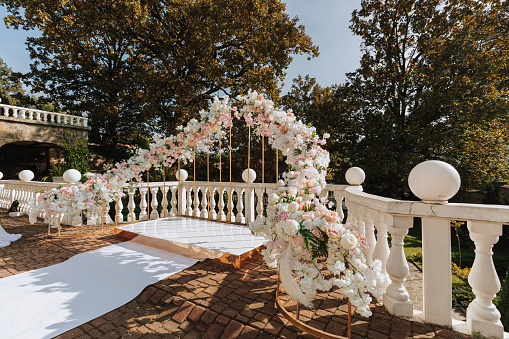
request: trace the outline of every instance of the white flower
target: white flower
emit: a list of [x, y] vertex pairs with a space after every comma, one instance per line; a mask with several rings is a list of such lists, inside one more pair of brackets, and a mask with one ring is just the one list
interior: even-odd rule
[[279, 196], [277, 194], [273, 193], [269, 196], [268, 200], [269, 204], [273, 205], [277, 204], [279, 200]]
[[287, 234], [292, 236], [296, 235], [299, 229], [299, 225], [297, 221], [289, 219], [290, 220], [286, 220], [286, 222], [284, 226], [284, 230]]
[[299, 210], [299, 205], [298, 203], [294, 201], [295, 202], [291, 202], [288, 206], [288, 210], [290, 213], [294, 213]]
[[356, 236], [350, 233], [343, 235], [340, 241], [341, 246], [346, 249], [348, 250], [352, 249], [357, 246], [358, 242], [358, 240]]

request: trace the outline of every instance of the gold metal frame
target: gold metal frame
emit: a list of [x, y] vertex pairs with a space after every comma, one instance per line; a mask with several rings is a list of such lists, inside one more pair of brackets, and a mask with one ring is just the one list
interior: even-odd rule
[[281, 299], [279, 298], [280, 294], [280, 277], [278, 272], [276, 292], [276, 296], [275, 300], [276, 308], [280, 311], [284, 318], [288, 320], [291, 324], [303, 331], [318, 338], [328, 339], [351, 338], [351, 304], [349, 299], [348, 302], [348, 322], [347, 337], [340, 336], [325, 332], [311, 326], [299, 320], [300, 314], [300, 305], [298, 302], [297, 305], [296, 316], [295, 316], [287, 310]]
[[49, 238], [60, 239], [64, 239], [77, 238], [89, 236], [94, 235], [100, 233], [104, 231], [114, 230], [117, 225], [109, 227], [104, 227], [104, 208], [102, 205], [101, 212], [101, 224], [90, 225], [93, 231], [84, 233], [83, 228], [84, 228], [83, 219], [83, 211], [80, 212], [81, 220], [81, 226], [69, 226], [73, 228], [79, 227], [80, 229], [75, 232], [68, 232], [71, 234], [62, 234], [62, 227], [60, 219], [62, 215], [60, 213], [59, 215], [58, 227], [56, 235], [51, 233], [51, 226], [48, 222], [48, 230], [47, 235]]

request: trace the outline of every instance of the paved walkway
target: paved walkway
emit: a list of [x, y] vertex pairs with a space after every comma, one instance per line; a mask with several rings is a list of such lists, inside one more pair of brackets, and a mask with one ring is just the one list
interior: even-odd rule
[[[63, 334], [57, 338], [223, 338], [312, 338], [288, 323], [274, 308], [274, 297], [276, 282], [276, 271], [265, 266], [260, 258], [239, 270], [213, 265], [207, 262], [200, 262], [181, 272], [145, 288], [140, 295], [128, 303], [106, 314]], [[23, 233], [22, 238], [8, 247], [0, 249], [0, 278], [59, 263], [79, 253], [121, 242], [106, 231], [90, 237], [74, 239], [50, 239], [46, 237], [47, 226], [41, 223], [29, 225], [27, 217], [10, 218], [3, 209], [0, 213], [0, 223], [8, 233]], [[392, 317], [379, 305], [372, 305], [373, 316], [369, 318], [353, 316], [352, 338], [473, 338], [447, 329]], [[341, 295], [334, 292], [315, 297], [316, 310], [301, 310], [301, 318], [317, 328], [341, 335], [346, 335], [347, 307]]]

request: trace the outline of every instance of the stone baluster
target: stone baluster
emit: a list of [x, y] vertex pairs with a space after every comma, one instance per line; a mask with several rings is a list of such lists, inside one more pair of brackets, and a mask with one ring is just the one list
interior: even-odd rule
[[376, 211], [371, 210], [368, 208], [364, 208], [363, 219], [365, 223], [365, 236], [367, 241], [369, 245], [365, 252], [366, 259], [368, 264], [373, 262], [373, 254], [376, 244], [374, 221], [372, 217], [372, 213], [376, 213]]
[[98, 219], [97, 221], [97, 213], [93, 212], [87, 212], [87, 225], [97, 225]]
[[17, 118], [19, 117], [18, 114], [18, 109], [16, 108], [11, 109], [13, 110], [13, 118]]
[[212, 188], [212, 191], [210, 195], [210, 210], [209, 214], [211, 219], [216, 220], [217, 220], [216, 206], [216, 202], [215, 198], [216, 188]]
[[228, 190], [228, 221], [231, 222], [235, 222], [234, 205], [233, 198], [235, 191], [234, 187], [230, 190], [232, 191]]
[[171, 208], [169, 214], [170, 217], [173, 217], [177, 215], [178, 214], [177, 203], [177, 186], [171, 188], [171, 199], [170, 204], [171, 202]]
[[235, 218], [235, 222], [243, 224], [246, 223], [246, 219], [243, 213], [244, 205], [244, 200], [243, 202], [244, 197], [244, 194], [247, 192], [243, 189], [238, 189], [241, 191], [237, 193], [238, 198], [237, 207], [237, 214]]
[[135, 222], [136, 220], [136, 216], [134, 211], [135, 207], [134, 197], [135, 191], [131, 189], [131, 190], [128, 191], [129, 200], [128, 201], [128, 212], [127, 221], [130, 222]]
[[122, 211], [123, 209], [123, 205], [122, 200], [120, 197], [116, 202], [116, 213], [115, 215], [116, 219], [116, 223], [118, 223], [119, 224], [124, 222], [124, 219]]
[[157, 194], [159, 190], [159, 187], [151, 187], [151, 194], [152, 192], [151, 201], [151, 205], [152, 209], [150, 213], [150, 219], [158, 219], [159, 217], [158, 209], [159, 205], [158, 203]]
[[41, 112], [40, 111], [36, 111], [36, 120], [39, 121], [41, 120]]
[[263, 217], [263, 192], [260, 187], [259, 189], [255, 189], [255, 192], [257, 196], [258, 200], [256, 208], [257, 215], [256, 218], [260, 218]]
[[28, 113], [28, 119], [30, 120], [34, 120], [34, 114], [35, 112], [31, 110], [29, 110]]
[[504, 329], [500, 320], [501, 315], [492, 302], [501, 287], [500, 282], [493, 263], [493, 254], [492, 249], [494, 244], [498, 242], [499, 237], [503, 232], [503, 223], [475, 221], [468, 221], [467, 226], [470, 233], [470, 238], [474, 241], [475, 247], [475, 257], [473, 265], [468, 278], [468, 281], [476, 297], [470, 304], [467, 309], [467, 327], [471, 334], [478, 333], [485, 337], [504, 339]]
[[187, 197], [186, 193], [186, 189], [184, 186], [185, 180], [186, 180], [188, 176], [188, 172], [183, 169], [179, 169], [181, 170], [176, 173], [176, 177], [179, 182], [178, 189], [179, 190], [178, 195], [178, 211], [179, 211], [178, 215], [181, 216], [185, 216], [186, 212], [187, 199], [185, 198]]
[[88, 127], [88, 113], [82, 113], [83, 118], [81, 119], [82, 121], [81, 120], [81, 125], [85, 127]]
[[225, 221], [226, 219], [226, 215], [224, 211], [224, 188], [221, 188], [221, 190], [219, 193], [219, 205], [218, 203], [219, 211], [219, 220]]
[[339, 216], [341, 221], [343, 221], [345, 216], [344, 215], [342, 203], [343, 199], [343, 193], [339, 191], [333, 191], [333, 195], [335, 199], [336, 203], [336, 212], [337, 212]]
[[196, 192], [194, 192], [194, 215], [195, 217], [199, 217], [201, 216], [200, 205], [199, 192], [201, 191], [201, 187], [200, 186], [196, 186]]
[[202, 202], [201, 218], [208, 218], [208, 208], [209, 204], [208, 202], [210, 193], [207, 187], [205, 187], [202, 191], [202, 195], [201, 204]]
[[147, 197], [148, 189], [147, 187], [141, 187], [139, 188], [141, 196], [140, 207], [141, 210], [139, 216], [139, 221], [148, 220], [148, 215], [147, 208], [148, 210], [148, 205], [146, 197]]
[[7, 107], [3, 107], [4, 111], [4, 116], [9, 116], [9, 108]]
[[409, 317], [413, 317], [413, 305], [409, 299], [409, 295], [404, 284], [409, 273], [409, 269], [404, 251], [404, 238], [407, 234], [409, 229], [413, 226], [413, 216], [397, 216], [395, 215], [387, 220], [393, 219], [388, 224], [388, 228], [392, 238], [392, 245], [389, 257], [387, 263], [387, 272], [391, 280], [391, 284], [387, 288], [386, 292], [383, 296], [383, 303], [389, 313], [398, 316]]
[[377, 231], [377, 235], [376, 244], [372, 256], [373, 256], [373, 260], [377, 259], [382, 262], [382, 272], [387, 273], [386, 267], [388, 258], [390, 253], [390, 249], [388, 243], [387, 229], [387, 225], [385, 220], [385, 216], [391, 216], [377, 211], [372, 211], [371, 219], [375, 220], [375, 226]]
[[166, 186], [162, 188], [161, 189], [162, 193], [162, 197], [161, 204], [162, 208], [161, 217], [167, 217], [169, 216], [168, 205], [168, 193], [170, 189], [170, 187]]
[[103, 208], [102, 215], [103, 213], [102, 217], [103, 219], [101, 220], [105, 223], [103, 224], [110, 224], [114, 223], [114, 222], [110, 216], [109, 213], [110, 209], [110, 205], [109, 203], [105, 203]]
[[192, 205], [193, 201], [192, 197], [193, 191], [191, 188], [189, 188], [187, 196], [187, 205], [186, 214], [189, 216], [193, 216], [193, 212]]

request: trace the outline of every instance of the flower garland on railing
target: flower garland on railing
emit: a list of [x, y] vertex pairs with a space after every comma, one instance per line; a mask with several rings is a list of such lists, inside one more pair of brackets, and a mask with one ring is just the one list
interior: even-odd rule
[[[262, 254], [268, 266], [279, 268], [281, 282], [287, 293], [295, 300], [310, 307], [312, 298], [318, 290], [327, 291], [336, 285], [344, 296], [348, 297], [358, 313], [364, 316], [372, 315], [369, 306], [372, 296], [378, 297], [382, 288], [388, 285], [389, 277], [381, 272], [382, 264], [378, 259], [368, 264], [363, 254], [368, 245], [363, 235], [351, 224], [342, 224], [339, 215], [328, 208], [327, 200], [317, 198], [326, 186], [325, 176], [329, 161], [329, 154], [319, 146], [326, 144], [327, 133], [320, 139], [314, 127], [302, 123], [290, 112], [275, 110], [273, 102], [254, 92], [250, 92], [245, 96], [240, 96], [239, 100], [245, 105], [239, 110], [229, 105], [227, 96], [221, 100], [215, 97], [209, 112], [200, 111], [200, 120], [191, 119], [185, 127], [180, 127], [178, 135], [165, 138], [156, 135], [148, 150], [138, 150], [136, 155], [103, 175], [94, 176], [82, 185], [67, 187], [41, 194], [31, 213], [31, 222], [35, 222], [35, 216], [43, 211], [46, 221], [53, 224], [58, 221], [58, 213], [76, 213], [84, 209], [93, 210], [106, 203], [119, 199], [125, 183], [133, 178], [141, 182], [141, 174], [153, 166], [171, 167], [178, 159], [185, 163], [193, 160], [195, 149], [206, 151], [211, 143], [225, 135], [223, 128], [231, 126], [233, 116], [246, 122], [258, 135], [267, 137], [272, 147], [281, 151], [291, 169], [284, 174], [275, 191], [269, 198], [270, 207], [267, 212], [267, 217], [260, 216], [249, 226], [253, 232], [265, 236], [267, 240]], [[332, 274], [324, 275], [325, 268]]]

